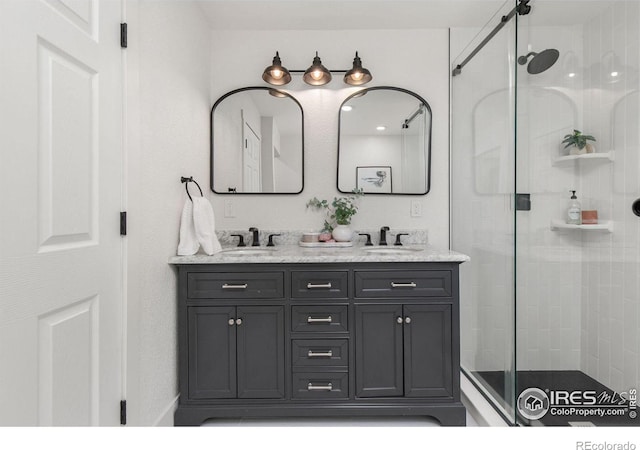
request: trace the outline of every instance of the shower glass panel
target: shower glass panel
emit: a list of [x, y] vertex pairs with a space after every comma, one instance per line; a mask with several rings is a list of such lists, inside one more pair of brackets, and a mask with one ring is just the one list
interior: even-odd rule
[[[515, 21], [511, 20], [452, 80], [451, 187], [452, 202], [451, 215], [452, 233], [451, 248], [471, 256], [471, 263], [461, 265], [461, 363], [464, 373], [490, 400], [508, 422], [514, 423], [514, 371], [515, 357], [514, 302], [514, 216], [513, 203], [515, 184], [515, 132], [514, 127], [515, 105]], [[491, 19], [484, 29], [451, 29], [452, 68], [461, 62], [513, 7], [513, 2], [509, 1]]]
[[[510, 424], [577, 426], [640, 425], [640, 420], [628, 399], [637, 395], [640, 381], [640, 205], [640, 168], [640, 0], [615, 0], [598, 2], [533, 0], [529, 15], [516, 15], [451, 81], [451, 248], [471, 255], [471, 262], [461, 267], [461, 359], [463, 371]], [[452, 67], [464, 59], [518, 1], [508, 1], [484, 29], [451, 29]], [[591, 414], [553, 412], [555, 406], [579, 406], [564, 395], [587, 392], [606, 412]], [[567, 225], [570, 190], [575, 190], [582, 205], [581, 225]], [[562, 141], [577, 130], [596, 139], [592, 146], [565, 147]]]
[[[517, 55], [538, 54], [558, 50], [558, 60], [546, 70], [532, 75], [524, 63], [517, 68], [516, 173], [516, 191], [530, 193], [531, 211], [516, 211], [516, 396], [530, 387], [545, 391], [596, 392], [598, 404], [607, 403], [603, 398], [625, 396], [640, 385], [638, 377], [639, 246], [640, 218], [633, 214], [631, 204], [640, 196], [638, 62], [640, 55], [640, 10], [638, 0], [630, 1], [578, 2], [570, 15], [565, 13], [563, 2], [533, 1], [530, 15], [519, 17], [517, 27]], [[519, 423], [531, 425], [630, 425], [634, 423], [623, 403], [613, 402], [612, 415], [557, 415], [552, 409], [538, 419], [518, 415]], [[566, 224], [570, 190], [576, 190], [583, 211], [597, 211], [598, 223], [569, 228]], [[594, 137], [594, 153], [579, 154], [581, 149], [564, 148], [561, 140], [576, 130]]]

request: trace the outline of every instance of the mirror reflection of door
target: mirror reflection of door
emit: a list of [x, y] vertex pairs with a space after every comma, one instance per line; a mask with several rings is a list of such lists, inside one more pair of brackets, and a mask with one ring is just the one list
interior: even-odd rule
[[260, 155], [261, 141], [260, 137], [244, 119], [243, 113], [243, 139], [244, 143], [243, 150], [243, 192], [260, 192], [261, 188], [261, 181], [260, 177], [261, 169], [261, 160]]
[[303, 136], [303, 112], [299, 103], [290, 94], [265, 87], [248, 87], [229, 92], [218, 99], [212, 108], [211, 123], [211, 154], [212, 190], [218, 194], [250, 194], [265, 193], [296, 194], [301, 192], [303, 188], [304, 141]]

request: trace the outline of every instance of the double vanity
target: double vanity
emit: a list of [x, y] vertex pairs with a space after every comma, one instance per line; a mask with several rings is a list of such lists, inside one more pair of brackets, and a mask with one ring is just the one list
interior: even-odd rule
[[228, 417], [375, 416], [432, 416], [445, 425], [465, 425], [465, 410], [460, 400], [459, 371], [459, 309], [458, 266], [469, 257], [450, 251], [440, 251], [425, 245], [334, 248], [303, 248], [296, 245], [283, 245], [274, 247], [234, 247], [212, 256], [203, 255], [172, 257], [169, 262], [178, 268], [179, 405], [175, 417], [175, 425], [199, 425], [208, 419]]

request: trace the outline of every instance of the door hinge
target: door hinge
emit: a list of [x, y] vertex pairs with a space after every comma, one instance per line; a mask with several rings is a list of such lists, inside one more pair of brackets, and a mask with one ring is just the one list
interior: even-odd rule
[[126, 400], [121, 400], [120, 403], [120, 424], [122, 425], [126, 425], [127, 423], [127, 404]]
[[127, 235], [127, 212], [120, 212], [120, 235], [125, 236]]
[[121, 41], [120, 42], [121, 48], [127, 48], [127, 40], [128, 34], [127, 27], [127, 23], [121, 23], [120, 26], [120, 37]]

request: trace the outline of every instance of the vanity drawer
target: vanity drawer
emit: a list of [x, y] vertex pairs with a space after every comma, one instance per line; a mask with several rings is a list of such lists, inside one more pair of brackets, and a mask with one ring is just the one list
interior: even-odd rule
[[344, 399], [348, 398], [348, 372], [326, 372], [324, 373], [294, 373], [292, 379], [292, 386], [293, 390], [292, 397], [298, 399]]
[[348, 331], [347, 313], [348, 309], [348, 305], [297, 305], [292, 306], [291, 323], [293, 332], [319, 332], [323, 333], [344, 332]]
[[349, 341], [346, 339], [319, 339], [315, 340], [292, 340], [292, 365], [294, 368], [301, 367], [313, 367], [324, 366], [341, 367], [348, 368], [348, 345]]
[[292, 285], [291, 294], [293, 298], [347, 298], [348, 294], [347, 284], [348, 284], [348, 271], [291, 271], [291, 281]]
[[212, 272], [192, 272], [187, 274], [187, 297], [193, 299], [216, 298], [236, 299], [283, 298], [284, 294], [284, 272], [249, 273], [231, 272], [224, 273]]
[[416, 270], [412, 271], [355, 271], [355, 296], [368, 298], [409, 297], [451, 297], [453, 293], [452, 282], [452, 272], [448, 270]]

